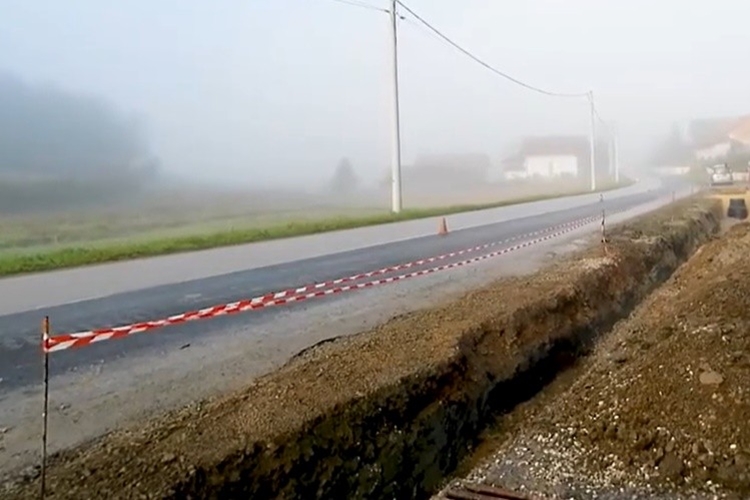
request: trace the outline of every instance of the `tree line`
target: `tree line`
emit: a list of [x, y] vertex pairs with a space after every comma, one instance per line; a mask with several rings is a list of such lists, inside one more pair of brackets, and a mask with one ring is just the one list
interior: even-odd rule
[[139, 121], [120, 112], [108, 102], [97, 97], [72, 93], [49, 85], [31, 85], [8, 74], [0, 73], [0, 211], [9, 212], [26, 210], [26, 205], [42, 204], [53, 210], [88, 200], [107, 201], [122, 195], [125, 190], [139, 189], [147, 180], [154, 178], [159, 170], [158, 160], [151, 152], [144, 128]]

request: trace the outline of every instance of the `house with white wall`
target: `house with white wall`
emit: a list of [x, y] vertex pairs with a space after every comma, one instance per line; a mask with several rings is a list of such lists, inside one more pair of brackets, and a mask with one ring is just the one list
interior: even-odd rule
[[701, 162], [718, 161], [725, 159], [729, 154], [731, 150], [731, 143], [728, 138], [727, 139], [719, 142], [695, 149], [694, 153], [696, 160]]
[[541, 137], [532, 137], [524, 139], [517, 154], [506, 160], [505, 172], [507, 180], [532, 178], [543, 179], [551, 179], [567, 177], [575, 178], [588, 174], [590, 150], [589, 139], [583, 136], [545, 136]]
[[732, 155], [750, 149], [750, 114], [745, 116], [694, 120], [688, 125], [687, 136], [688, 142], [693, 151], [695, 159], [699, 164], [719, 163], [725, 161]]
[[549, 178], [566, 176], [577, 177], [579, 173], [579, 164], [578, 157], [573, 154], [540, 154], [536, 155], [527, 156], [524, 161], [524, 168], [528, 177], [544, 177]]

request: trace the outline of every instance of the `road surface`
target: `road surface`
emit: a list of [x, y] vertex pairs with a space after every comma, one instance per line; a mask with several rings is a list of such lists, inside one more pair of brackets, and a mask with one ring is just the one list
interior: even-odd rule
[[[599, 213], [603, 207], [609, 211], [651, 206], [667, 199], [674, 186], [639, 186], [612, 194], [601, 204], [597, 194], [514, 207], [451, 217], [449, 223], [454, 229], [448, 236], [408, 236], [428, 233], [424, 220], [417, 224], [394, 225], [385, 233], [382, 227], [355, 230], [359, 240], [347, 232], [269, 243], [270, 249], [313, 241], [329, 242], [329, 246], [308, 250], [313, 255], [296, 261], [281, 253], [252, 261], [273, 263], [255, 268], [241, 261], [245, 269], [185, 280], [170, 272], [167, 257], [0, 281], [0, 295], [9, 299], [0, 318], [0, 428], [11, 427], [4, 433], [0, 432], [0, 448], [11, 452], [0, 463], [0, 470], [27, 463], [36, 447], [34, 436], [39, 426], [28, 418], [39, 415], [40, 358], [39, 327], [42, 315], [50, 315], [54, 332], [69, 332], [163, 318], [173, 314], [248, 298], [313, 282], [319, 282], [493, 242], [511, 240], [504, 247], [532, 238], [530, 233]], [[52, 449], [68, 446], [150, 413], [150, 409], [164, 409], [216, 391], [238, 387], [317, 341], [370, 327], [396, 313], [411, 310], [404, 304], [425, 305], [424, 297], [437, 299], [464, 287], [451, 285], [451, 278], [471, 283], [471, 275], [448, 272], [437, 278], [413, 278], [414, 284], [397, 284], [290, 305], [180, 325], [50, 356], [53, 411], [51, 426]], [[9, 283], [23, 290], [46, 277], [64, 292], [59, 280], [73, 275], [84, 281], [68, 283], [68, 294], [39, 292], [42, 308], [29, 306], [25, 291], [14, 295]], [[101, 272], [115, 277], [129, 268], [131, 274], [125, 284], [109, 284], [107, 295], [88, 288]], [[489, 264], [474, 268], [473, 282], [481, 282], [476, 273], [494, 277]], [[147, 272], [155, 260], [168, 270], [159, 277]], [[521, 270], [525, 251], [519, 251], [512, 266]], [[171, 262], [184, 263], [195, 255], [173, 256]], [[439, 264], [466, 259], [462, 255]], [[588, 228], [589, 233], [599, 228], [595, 223]], [[429, 232], [435, 233], [433, 218]], [[492, 223], [476, 224], [483, 219]], [[152, 284], [135, 290], [140, 284]]]

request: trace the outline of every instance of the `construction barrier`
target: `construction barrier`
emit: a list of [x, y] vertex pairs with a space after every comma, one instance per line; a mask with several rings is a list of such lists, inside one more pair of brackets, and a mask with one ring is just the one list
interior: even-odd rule
[[[467, 265], [521, 249], [561, 235], [596, 221], [598, 216], [591, 216], [512, 238], [432, 257], [383, 268], [334, 280], [306, 285], [298, 288], [284, 290], [234, 302], [182, 313], [165, 318], [113, 327], [43, 337], [43, 350], [48, 353], [83, 347], [104, 341], [120, 338], [183, 323], [288, 304], [325, 296], [377, 286]], [[344, 286], [340, 285], [431, 263], [484, 250], [520, 239], [546, 233], [550, 233], [504, 249], [467, 260], [382, 279]]]

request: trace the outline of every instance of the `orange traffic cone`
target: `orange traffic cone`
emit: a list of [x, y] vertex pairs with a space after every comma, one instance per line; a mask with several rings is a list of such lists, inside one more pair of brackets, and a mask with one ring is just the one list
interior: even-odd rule
[[444, 235], [448, 234], [447, 223], [445, 217], [442, 217], [440, 221], [439, 227], [438, 230], [438, 235]]

